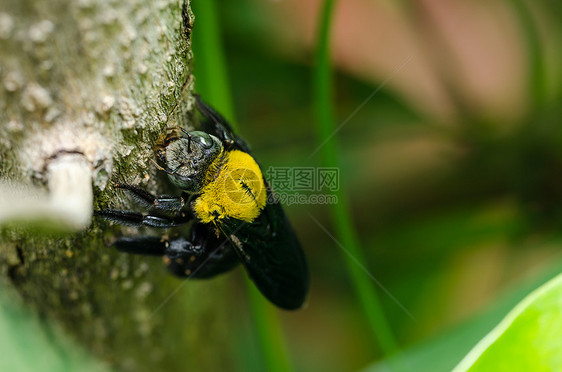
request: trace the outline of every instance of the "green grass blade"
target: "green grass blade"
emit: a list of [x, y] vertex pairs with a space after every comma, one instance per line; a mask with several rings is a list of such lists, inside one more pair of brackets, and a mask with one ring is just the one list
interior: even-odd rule
[[[196, 83], [198, 93], [207, 100], [233, 124], [235, 117], [225, 60], [220, 31], [220, 23], [214, 0], [200, 0], [192, 3], [196, 20], [193, 32], [193, 43]], [[266, 301], [254, 287], [253, 283], [248, 280], [250, 303], [266, 366], [267, 371], [292, 371], [282, 333], [282, 328], [275, 309], [267, 304]]]
[[528, 81], [532, 105], [532, 112], [537, 112], [542, 108], [546, 100], [546, 78], [543, 54], [542, 45], [538, 31], [534, 21], [532, 12], [528, 9], [528, 5], [522, 0], [512, 0], [508, 2], [512, 7], [520, 23], [521, 29], [525, 38], [527, 48], [528, 62]]
[[268, 303], [250, 280], [246, 280], [254, 322], [256, 326], [263, 353], [263, 357], [267, 365], [267, 371], [274, 372], [285, 372], [293, 370], [291, 364], [288, 351], [285, 344], [280, 322], [277, 316], [276, 310]]
[[[331, 212], [337, 234], [337, 239], [341, 239], [341, 248], [348, 252], [342, 252], [350, 275], [369, 325], [371, 332], [384, 354], [388, 356], [396, 352], [397, 348], [396, 342], [386, 319], [372, 281], [368, 274], [363, 269], [366, 265], [360, 246], [359, 241], [350, 216], [350, 211], [345, 193], [341, 185], [335, 193], [338, 203], [332, 205]], [[318, 31], [318, 37], [316, 59], [316, 67], [314, 77], [314, 104], [319, 144], [323, 144], [320, 150], [323, 157], [323, 166], [330, 167], [336, 167], [340, 165], [337, 145], [332, 136], [336, 129], [332, 109], [332, 101], [333, 93], [329, 47], [329, 35], [333, 11], [335, 4], [334, 0], [325, 0]]]
[[216, 7], [215, 0], [203, 0], [190, 2], [195, 16], [195, 28], [192, 34], [192, 47], [194, 55], [194, 74], [197, 80], [196, 82], [197, 92], [226, 118], [236, 130], [235, 118], [228, 75], [226, 67], [224, 52], [222, 45], [219, 17]]

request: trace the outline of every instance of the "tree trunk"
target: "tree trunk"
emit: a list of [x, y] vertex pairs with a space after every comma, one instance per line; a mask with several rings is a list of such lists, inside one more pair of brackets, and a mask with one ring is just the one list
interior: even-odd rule
[[[0, 180], [16, 181], [38, 190], [50, 188], [49, 170], [52, 163], [68, 158], [91, 175], [95, 208], [125, 207], [128, 201], [110, 185], [116, 182], [139, 184], [157, 194], [165, 186], [151, 162], [154, 145], [166, 126], [191, 125], [192, 91], [190, 29], [193, 18], [188, 5], [179, 0], [142, 1], [134, 0], [109, 1], [87, 0], [2, 0], [0, 11]], [[107, 245], [115, 235], [137, 233], [134, 229], [115, 226], [95, 220], [90, 227], [77, 233], [53, 233], [50, 227], [40, 229], [15, 223], [0, 227], [0, 274], [4, 283], [15, 288], [30, 308], [56, 323], [87, 349], [123, 371], [180, 370], [222, 370], [225, 365], [225, 320], [224, 279], [205, 281], [181, 281], [169, 275], [159, 259], [118, 253]], [[7, 213], [31, 202], [27, 193], [19, 200], [16, 192]], [[45, 209], [55, 217], [58, 203]], [[67, 185], [68, 197], [78, 189]], [[64, 204], [65, 193], [57, 199]]]

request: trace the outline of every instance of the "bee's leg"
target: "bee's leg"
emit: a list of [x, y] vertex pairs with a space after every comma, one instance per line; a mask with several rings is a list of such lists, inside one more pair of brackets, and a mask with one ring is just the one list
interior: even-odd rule
[[114, 247], [123, 252], [135, 254], [149, 255], [162, 256], [166, 253], [166, 241], [160, 237], [150, 236], [142, 236], [140, 237], [127, 237], [121, 238], [110, 245]]
[[94, 211], [94, 216], [99, 216], [107, 220], [115, 222], [124, 225], [136, 227], [146, 226], [158, 228], [167, 228], [177, 226], [191, 221], [192, 217], [191, 215], [183, 214], [177, 217], [172, 218], [159, 216], [145, 215], [139, 213], [128, 211], [113, 209], [108, 209], [104, 210], [98, 210]]
[[180, 237], [169, 239], [151, 236], [120, 238], [111, 245], [116, 247], [119, 251], [136, 254], [164, 256], [164, 261], [169, 270], [176, 276], [191, 278], [206, 278], [214, 276], [229, 270], [236, 266], [239, 262], [236, 253], [226, 239], [219, 239], [206, 225], [196, 224], [192, 229], [188, 238]]
[[165, 262], [169, 270], [175, 275], [180, 277], [197, 278], [207, 278], [212, 277], [227, 271], [235, 267], [240, 262], [236, 253], [230, 243], [222, 234], [217, 236], [214, 226], [207, 224], [197, 223], [192, 226], [187, 239], [182, 237], [171, 240], [166, 255]]
[[214, 241], [205, 241], [203, 245], [193, 245], [193, 242], [181, 238], [169, 241], [170, 247], [176, 248], [181, 247], [182, 254], [173, 251], [165, 255], [164, 261], [170, 272], [179, 277], [196, 278], [209, 278], [225, 272], [235, 267], [239, 262], [237, 255], [226, 239], [220, 242]]
[[161, 211], [169, 213], [177, 213], [183, 208], [186, 202], [186, 195], [183, 194], [179, 197], [167, 195], [156, 196], [136, 186], [127, 184], [116, 184], [115, 187], [129, 192], [130, 194], [137, 203], [147, 209], [157, 211]]

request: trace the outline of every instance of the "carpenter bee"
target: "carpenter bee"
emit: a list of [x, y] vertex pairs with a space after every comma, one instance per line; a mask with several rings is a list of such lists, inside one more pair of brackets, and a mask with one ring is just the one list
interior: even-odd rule
[[170, 271], [179, 277], [192, 278], [208, 278], [228, 271], [241, 262], [252, 280], [263, 295], [280, 308], [289, 309], [299, 309], [305, 301], [309, 287], [309, 275], [305, 256], [293, 229], [271, 187], [263, 175], [246, 142], [233, 132], [232, 128], [222, 116], [196, 96], [196, 107], [205, 119], [202, 131], [187, 131], [182, 128], [171, 128], [156, 147], [157, 165], [181, 192], [180, 196], [161, 195], [156, 196], [136, 186], [125, 184], [115, 185], [129, 193], [135, 202], [147, 210], [146, 214], [114, 209], [98, 210], [95, 214], [110, 221], [135, 227], [146, 226], [157, 228], [168, 228], [190, 224], [190, 229], [185, 229], [176, 237], [145, 236], [120, 238], [112, 244], [120, 251], [137, 254], [162, 256]]

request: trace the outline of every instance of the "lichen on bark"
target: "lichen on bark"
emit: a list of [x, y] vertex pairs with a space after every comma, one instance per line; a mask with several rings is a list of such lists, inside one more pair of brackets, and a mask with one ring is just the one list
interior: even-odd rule
[[[107, 1], [87, 0], [4, 0], [0, 5], [0, 179], [20, 182], [45, 189], [45, 168], [51, 158], [61, 153], [80, 154], [92, 167], [95, 206], [100, 207], [127, 206], [127, 201], [110, 185], [118, 180], [138, 184], [156, 193], [165, 186], [151, 162], [155, 142], [167, 125], [190, 125], [192, 110], [191, 48], [188, 29], [193, 19], [189, 6], [181, 0], [142, 1], [138, 0]], [[224, 278], [210, 281], [180, 281], [170, 276], [158, 259], [127, 255], [115, 251], [106, 245], [115, 235], [136, 232], [96, 221], [86, 231], [62, 235], [12, 225], [0, 226], [0, 282], [14, 287], [30, 308], [44, 316], [47, 321], [60, 323], [67, 334], [100, 358], [125, 371], [169, 370], [222, 370], [227, 362], [224, 358], [225, 331]]]

